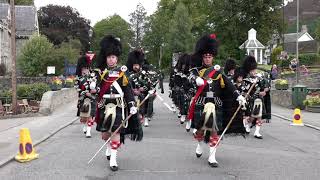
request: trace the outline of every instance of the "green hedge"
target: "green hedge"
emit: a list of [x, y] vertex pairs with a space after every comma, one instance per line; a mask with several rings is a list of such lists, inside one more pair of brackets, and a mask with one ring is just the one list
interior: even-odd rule
[[[18, 98], [30, 98], [34, 100], [40, 101], [42, 97], [42, 96], [45, 92], [50, 91], [50, 87], [47, 84], [43, 83], [35, 83], [33, 84], [22, 84], [17, 86], [17, 94]], [[0, 93], [0, 97], [11, 98], [9, 99], [11, 102], [12, 92], [11, 90], [7, 90], [5, 91], [1, 91]]]
[[[309, 66], [316, 65], [320, 65], [320, 55], [316, 54], [300, 54], [299, 57], [299, 64], [302, 65]], [[289, 68], [290, 61], [294, 58], [296, 57], [293, 55], [291, 56], [290, 56], [289, 60], [285, 60], [281, 61], [281, 67], [285, 68]]]

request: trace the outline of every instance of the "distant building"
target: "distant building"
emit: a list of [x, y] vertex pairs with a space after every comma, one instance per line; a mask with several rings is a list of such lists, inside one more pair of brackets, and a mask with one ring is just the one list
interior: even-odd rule
[[238, 48], [243, 49], [245, 49], [247, 54], [247, 55], [251, 55], [254, 56], [258, 64], [266, 64], [266, 62], [264, 58], [264, 52], [265, 46], [256, 39], [257, 30], [253, 29], [253, 28], [248, 31], [248, 39]]
[[265, 56], [269, 63], [271, 55], [273, 49], [277, 47], [279, 44], [283, 44], [284, 50], [287, 54], [296, 54], [296, 43], [298, 38], [299, 46], [299, 53], [316, 53], [317, 51], [317, 43], [314, 39], [308, 32], [307, 26], [303, 25], [301, 29], [301, 32], [297, 33], [292, 33], [284, 34], [284, 41], [281, 40], [281, 36], [277, 34], [273, 35], [271, 40], [269, 41], [266, 49]]
[[[39, 30], [37, 14], [36, 7], [34, 6], [15, 6], [16, 14], [16, 52], [17, 58], [25, 42], [34, 34], [39, 34]], [[10, 4], [6, 3], [0, 1], [0, 64], [5, 64], [7, 68], [7, 71], [11, 71], [11, 35], [10, 24], [11, 20], [10, 9]]]

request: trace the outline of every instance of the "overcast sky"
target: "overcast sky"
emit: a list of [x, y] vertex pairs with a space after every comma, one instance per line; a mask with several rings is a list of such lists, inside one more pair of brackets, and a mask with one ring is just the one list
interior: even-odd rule
[[135, 10], [137, 5], [139, 2], [143, 5], [146, 10], [148, 15], [152, 14], [156, 10], [159, 0], [35, 0], [35, 4], [37, 8], [50, 4], [59, 5], [68, 5], [78, 10], [79, 13], [84, 17], [90, 20], [92, 26], [97, 22], [107, 17], [116, 13], [129, 22], [129, 14]]

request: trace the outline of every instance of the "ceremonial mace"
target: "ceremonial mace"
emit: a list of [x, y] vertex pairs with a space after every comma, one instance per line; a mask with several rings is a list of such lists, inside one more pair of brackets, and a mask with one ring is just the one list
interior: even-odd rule
[[[110, 142], [111, 138], [117, 134], [115, 133], [119, 133], [118, 132], [124, 125], [134, 114], [132, 114], [130, 113], [125, 120], [123, 120], [119, 127], [114, 131], [108, 139], [100, 148], [88, 162], [89, 165], [91, 162], [103, 148], [106, 144]], [[144, 104], [147, 99], [148, 99], [150, 95], [155, 93], [155, 91], [151, 93], [148, 93], [148, 94], [143, 100], [137, 107], [138, 108], [143, 104]]]

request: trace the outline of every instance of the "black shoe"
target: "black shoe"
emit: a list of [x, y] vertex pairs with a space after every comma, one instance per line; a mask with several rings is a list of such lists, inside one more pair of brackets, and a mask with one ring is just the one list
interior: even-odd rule
[[199, 158], [203, 155], [202, 154], [198, 154], [196, 153], [197, 158]]
[[113, 171], [118, 171], [118, 166], [110, 166], [110, 169]]
[[215, 162], [213, 163], [208, 162], [208, 165], [209, 163], [210, 167], [215, 168], [219, 167], [218, 163]]
[[186, 129], [187, 132], [190, 132], [190, 129]]
[[180, 124], [184, 124], [184, 122], [182, 121], [180, 121]]
[[260, 136], [255, 135], [254, 137], [258, 139], [264, 139], [262, 138], [264, 137]]
[[112, 156], [107, 156], [107, 160], [110, 160], [110, 157]]

